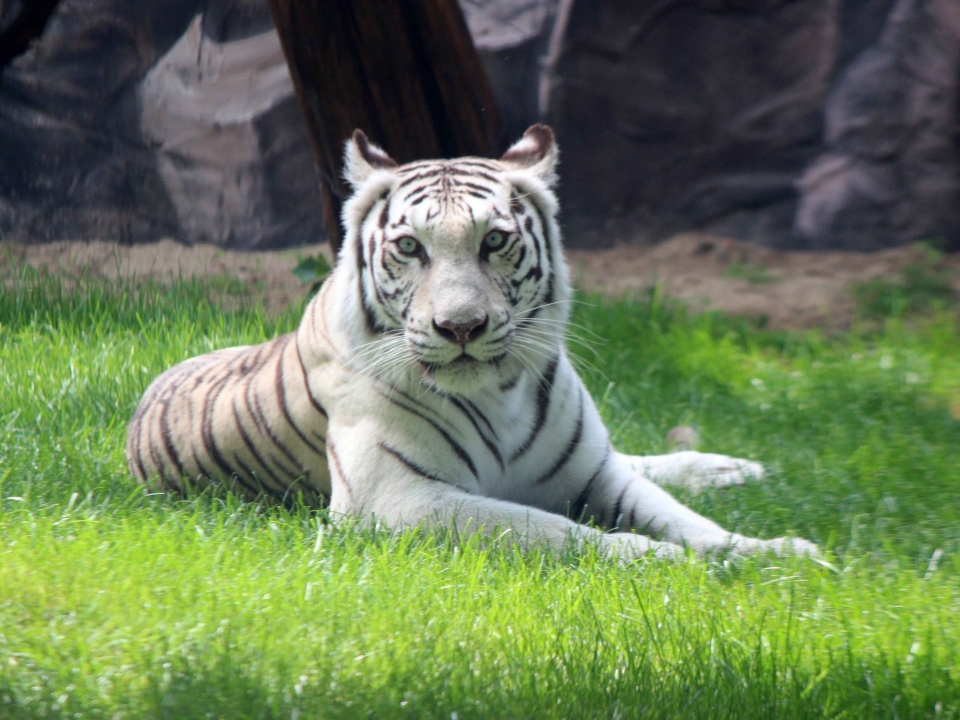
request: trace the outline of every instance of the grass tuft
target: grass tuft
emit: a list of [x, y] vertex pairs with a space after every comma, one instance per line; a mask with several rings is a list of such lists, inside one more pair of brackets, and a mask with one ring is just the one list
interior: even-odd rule
[[925, 247], [923, 258], [905, 266], [902, 270], [899, 278], [878, 277], [859, 284], [853, 289], [861, 317], [868, 318], [903, 317], [907, 315], [927, 314], [956, 304], [957, 298], [948, 271], [940, 265], [942, 254], [933, 248]]

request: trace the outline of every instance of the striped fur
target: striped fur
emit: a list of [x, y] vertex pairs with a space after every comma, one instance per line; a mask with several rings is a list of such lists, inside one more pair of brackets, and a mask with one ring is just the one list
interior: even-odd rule
[[498, 161], [476, 158], [397, 164], [358, 131], [346, 147], [346, 176], [354, 191], [344, 209], [345, 240], [334, 273], [307, 308], [298, 331], [261, 345], [226, 349], [188, 360], [161, 375], [147, 390], [129, 426], [127, 454], [132, 474], [167, 491], [218, 481], [249, 497], [329, 503], [333, 513], [375, 518], [394, 528], [438, 521], [461, 529], [507, 527], [524, 539], [551, 543], [596, 542], [620, 557], [646, 552], [675, 557], [684, 543], [701, 552], [717, 548], [815, 552], [815, 547], [803, 540], [759, 540], [730, 533], [677, 502], [660, 485], [732, 485], [763, 473], [759, 465], [718, 455], [691, 453], [636, 458], [614, 452], [593, 402], [567, 358], [563, 344], [571, 292], [560, 241], [554, 185], [557, 153], [551, 129], [535, 125]]

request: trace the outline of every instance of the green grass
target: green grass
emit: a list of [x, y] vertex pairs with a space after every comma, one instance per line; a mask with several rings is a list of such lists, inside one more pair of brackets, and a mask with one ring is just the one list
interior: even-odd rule
[[686, 498], [696, 509], [741, 532], [771, 536], [793, 531], [827, 547], [827, 561], [719, 558], [676, 565], [645, 561], [622, 567], [589, 553], [555, 555], [440, 533], [385, 533], [325, 524], [322, 510], [265, 508], [221, 496], [178, 499], [144, 493], [129, 479], [122, 454], [126, 422], [147, 382], [172, 363], [215, 347], [259, 341], [295, 327], [299, 307], [275, 319], [254, 308], [220, 310], [208, 285], [187, 282], [174, 287], [84, 284], [66, 293], [54, 279], [27, 274], [0, 295], [0, 718], [542, 718], [960, 718], [960, 425], [950, 409], [960, 398], [960, 326], [944, 312], [908, 324], [899, 319], [839, 338], [766, 332], [713, 315], [691, 317], [655, 297], [651, 303], [603, 302], [594, 297], [576, 307], [576, 353], [620, 449], [659, 453], [667, 430], [680, 423], [697, 426], [705, 449], [758, 458], [771, 469], [768, 482]]
[[858, 304], [860, 315], [864, 318], [902, 317], [909, 314], [927, 313], [956, 304], [957, 298], [948, 272], [940, 263], [942, 254], [932, 247], [920, 245], [924, 255], [920, 259], [905, 266], [897, 278], [879, 277], [860, 283], [852, 289]]
[[775, 281], [776, 279], [767, 269], [760, 264], [749, 262], [733, 261], [723, 274], [726, 277], [743, 280], [752, 284], [763, 284]]

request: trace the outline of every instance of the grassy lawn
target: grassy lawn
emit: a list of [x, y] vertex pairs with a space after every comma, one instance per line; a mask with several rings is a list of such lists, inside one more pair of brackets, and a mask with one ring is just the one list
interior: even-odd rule
[[253, 307], [224, 311], [211, 298], [217, 283], [160, 288], [86, 283], [66, 293], [55, 280], [28, 276], [0, 293], [0, 718], [559, 718], [959, 718], [960, 704], [960, 329], [954, 314], [888, 320], [840, 338], [766, 332], [712, 315], [694, 317], [661, 302], [615, 303], [589, 298], [577, 305], [574, 349], [620, 450], [662, 453], [666, 431], [679, 423], [697, 426], [705, 449], [759, 459], [768, 465], [769, 481], [683, 499], [732, 530], [769, 537], [793, 531], [826, 547], [826, 561], [718, 558], [675, 565], [642, 561], [621, 568], [594, 555], [519, 554], [512, 546], [413, 531], [397, 536], [325, 524], [322, 511], [270, 509], [207, 496], [186, 500], [146, 494], [130, 481], [123, 456], [125, 425], [143, 389], [161, 370], [189, 356], [223, 346], [261, 341], [295, 327], [300, 308], [271, 319]]

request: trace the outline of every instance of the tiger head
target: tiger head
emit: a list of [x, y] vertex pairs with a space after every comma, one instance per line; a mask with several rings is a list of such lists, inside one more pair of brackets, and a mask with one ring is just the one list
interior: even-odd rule
[[444, 392], [467, 395], [492, 385], [512, 385], [524, 371], [538, 375], [557, 354], [563, 341], [571, 292], [556, 219], [558, 207], [553, 191], [558, 153], [552, 129], [536, 124], [498, 160], [469, 157], [398, 164], [357, 129], [346, 146], [345, 177], [354, 191], [342, 210], [346, 234], [337, 265], [353, 276], [353, 364], [394, 384], [407, 381], [427, 385]]

